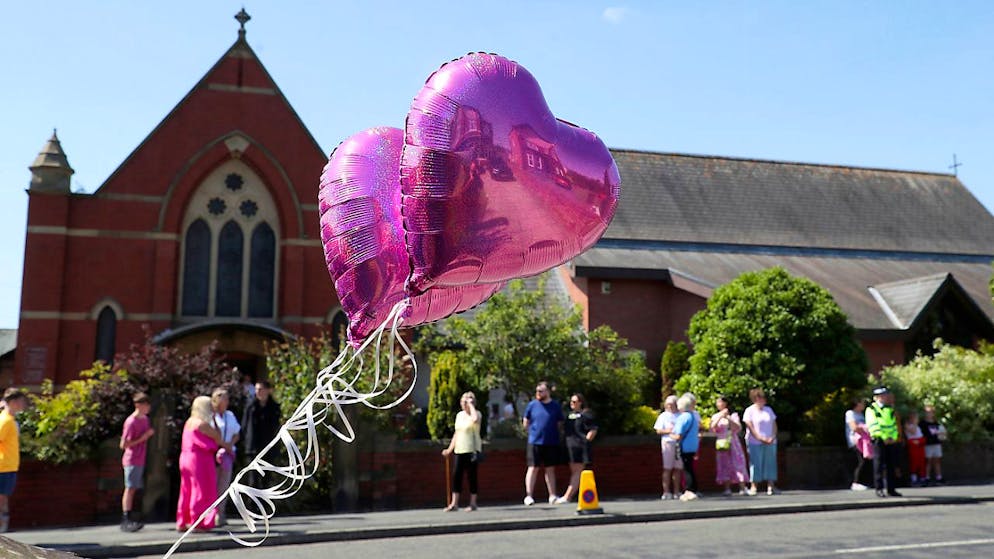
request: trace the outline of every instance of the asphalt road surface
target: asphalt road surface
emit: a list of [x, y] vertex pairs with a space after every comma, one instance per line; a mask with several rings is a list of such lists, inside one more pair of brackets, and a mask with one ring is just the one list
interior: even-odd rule
[[592, 527], [561, 528], [370, 540], [332, 543], [260, 547], [221, 551], [175, 554], [176, 559], [263, 559], [395, 558], [399, 559], [465, 557], [572, 557], [576, 558], [599, 557], [637, 558], [654, 557], [689, 558], [693, 557], [778, 558], [965, 558], [994, 557], [994, 502], [974, 505], [945, 505], [867, 510], [626, 524]]

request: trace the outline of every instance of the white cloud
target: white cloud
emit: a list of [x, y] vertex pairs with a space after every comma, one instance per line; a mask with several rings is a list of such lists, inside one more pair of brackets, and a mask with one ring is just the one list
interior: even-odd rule
[[620, 24], [625, 18], [629, 12], [628, 8], [622, 7], [607, 7], [602, 14], [602, 18], [606, 21], [612, 24]]

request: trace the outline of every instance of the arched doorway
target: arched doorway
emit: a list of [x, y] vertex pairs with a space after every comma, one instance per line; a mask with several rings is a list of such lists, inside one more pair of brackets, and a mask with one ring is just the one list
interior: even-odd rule
[[268, 378], [265, 366], [265, 349], [267, 343], [281, 343], [292, 339], [294, 335], [275, 326], [244, 320], [234, 319], [232, 320], [211, 320], [164, 331], [152, 339], [155, 343], [175, 347], [184, 352], [196, 352], [214, 341], [218, 342], [218, 351], [224, 355], [226, 361], [238, 368], [240, 372], [249, 375], [253, 381]]

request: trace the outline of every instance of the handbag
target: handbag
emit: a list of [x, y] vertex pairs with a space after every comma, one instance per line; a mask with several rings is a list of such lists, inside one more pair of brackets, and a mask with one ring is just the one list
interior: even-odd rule
[[715, 451], [729, 451], [731, 448], [731, 438], [720, 438], [715, 440]]
[[485, 455], [483, 451], [482, 442], [479, 432], [474, 432], [474, 438], [475, 448], [479, 449], [473, 451], [471, 458], [471, 462], [477, 464], [482, 463], [485, 459]]

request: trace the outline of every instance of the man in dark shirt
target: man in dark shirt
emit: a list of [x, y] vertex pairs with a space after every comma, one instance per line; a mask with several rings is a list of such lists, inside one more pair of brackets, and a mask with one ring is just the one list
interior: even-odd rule
[[[260, 381], [255, 384], [256, 395], [248, 404], [243, 415], [242, 427], [245, 455], [250, 462], [256, 458], [276, 436], [281, 426], [281, 409], [279, 403], [271, 397], [272, 387], [268, 381]], [[272, 461], [278, 452], [277, 444], [263, 455], [267, 460]], [[251, 472], [247, 479], [248, 485], [257, 486], [258, 474]]]

